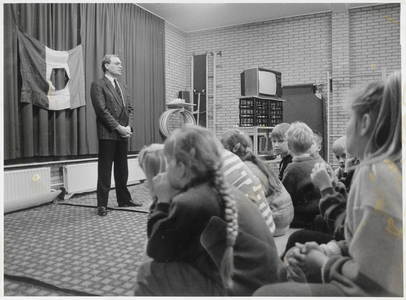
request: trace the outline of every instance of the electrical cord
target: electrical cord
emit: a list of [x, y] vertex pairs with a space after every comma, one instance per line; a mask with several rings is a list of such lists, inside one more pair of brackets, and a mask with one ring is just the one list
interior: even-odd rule
[[169, 122], [170, 118], [173, 114], [178, 113], [183, 117], [183, 121], [185, 125], [196, 125], [196, 121], [193, 115], [190, 111], [183, 109], [169, 109], [167, 110], [161, 114], [159, 121], [160, 130], [162, 134], [166, 137], [170, 136], [172, 132], [169, 127]]
[[44, 282], [43, 281], [28, 277], [24, 276], [18, 276], [6, 274], [4, 274], [4, 278], [10, 280], [17, 281], [38, 286], [44, 288], [57, 291], [64, 293], [70, 294], [76, 296], [100, 296], [102, 295], [98, 295], [80, 291], [64, 288], [59, 287], [55, 285]]

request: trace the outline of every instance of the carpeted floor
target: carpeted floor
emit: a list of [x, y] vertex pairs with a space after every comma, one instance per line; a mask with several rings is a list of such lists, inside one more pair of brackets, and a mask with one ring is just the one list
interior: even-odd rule
[[147, 188], [142, 184], [129, 187], [133, 200], [144, 203], [141, 208], [118, 208], [115, 196], [115, 190], [110, 191], [108, 214], [104, 217], [98, 216], [96, 210], [96, 193], [88, 193], [80, 195], [74, 195], [70, 200], [60, 200], [50, 204], [4, 215], [4, 271], [5, 275], [4, 290], [4, 296], [52, 296], [77, 295], [120, 296], [132, 296], [137, 272], [142, 256], [146, 235], [146, 220], [150, 199]]

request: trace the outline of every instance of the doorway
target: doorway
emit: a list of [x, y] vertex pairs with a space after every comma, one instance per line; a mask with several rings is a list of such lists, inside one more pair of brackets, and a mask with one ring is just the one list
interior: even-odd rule
[[324, 99], [317, 97], [314, 93], [313, 84], [308, 84], [302, 85], [283, 86], [283, 94], [282, 98], [286, 101], [283, 104], [283, 122], [290, 123], [297, 121], [305, 122], [311, 129], [319, 131], [323, 138], [322, 147], [320, 153], [321, 157], [327, 162], [327, 135], [325, 105]]

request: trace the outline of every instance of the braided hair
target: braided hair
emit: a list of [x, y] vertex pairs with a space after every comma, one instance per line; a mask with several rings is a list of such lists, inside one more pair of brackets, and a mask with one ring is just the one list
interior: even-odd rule
[[202, 127], [195, 125], [187, 125], [175, 130], [166, 141], [164, 150], [165, 156], [178, 162], [182, 162], [194, 174], [185, 188], [186, 189], [204, 182], [208, 182], [216, 192], [221, 206], [224, 210], [223, 218], [227, 224], [227, 229], [226, 238], [227, 243], [225, 252], [221, 263], [220, 270], [221, 275], [226, 288], [231, 288], [232, 282], [234, 248], [238, 233], [238, 214], [235, 201], [232, 193], [230, 185], [221, 171], [222, 165], [221, 155], [223, 147], [217, 137], [210, 131]]

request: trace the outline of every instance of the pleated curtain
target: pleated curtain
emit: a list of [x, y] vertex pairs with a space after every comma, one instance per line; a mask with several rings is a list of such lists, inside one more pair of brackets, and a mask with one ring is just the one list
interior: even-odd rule
[[[79, 4], [4, 4], [4, 156], [5, 164], [11, 163], [84, 157], [97, 154], [98, 144], [96, 129], [96, 118], [90, 97], [90, 87], [92, 82], [104, 76], [100, 65], [105, 54], [118, 54], [123, 64], [122, 76], [118, 79], [129, 86], [135, 111], [134, 124], [134, 133], [129, 144], [129, 151], [136, 153], [145, 145], [155, 142], [162, 142], [162, 136], [159, 132], [159, 117], [165, 108], [165, 59], [165, 21], [132, 4]], [[29, 104], [20, 102], [21, 82], [17, 36], [17, 28], [43, 43], [48, 47], [54, 50], [64, 51], [69, 50], [80, 44], [83, 46], [86, 96], [86, 105], [72, 110], [52, 111]], [[56, 72], [54, 80], [63, 86], [64, 74]]]

